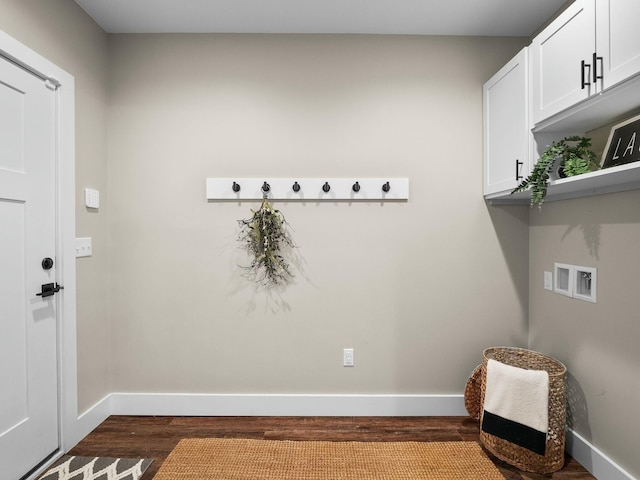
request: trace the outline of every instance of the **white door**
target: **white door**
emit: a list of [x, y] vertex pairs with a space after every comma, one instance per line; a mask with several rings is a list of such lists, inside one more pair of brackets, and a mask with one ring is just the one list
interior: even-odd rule
[[[55, 175], [55, 93], [40, 79], [0, 56], [0, 467], [2, 479], [20, 479], [59, 447], [57, 357], [57, 295], [45, 297], [35, 295], [42, 291], [42, 285], [56, 282], [55, 249], [56, 208]], [[55, 264], [47, 270], [43, 264], [44, 258], [51, 258]]]

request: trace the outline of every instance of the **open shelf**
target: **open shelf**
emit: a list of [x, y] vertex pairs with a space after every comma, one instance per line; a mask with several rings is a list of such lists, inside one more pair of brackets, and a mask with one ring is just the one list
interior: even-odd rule
[[[545, 202], [550, 202], [567, 199], [616, 192], [640, 189], [640, 162], [626, 164], [576, 176], [550, 181]], [[531, 196], [530, 190], [514, 194], [504, 193], [489, 195], [485, 197], [492, 204], [529, 204]]]

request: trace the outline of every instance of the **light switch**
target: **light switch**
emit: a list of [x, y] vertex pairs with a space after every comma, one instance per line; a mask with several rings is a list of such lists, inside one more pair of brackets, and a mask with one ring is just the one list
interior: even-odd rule
[[85, 188], [85, 203], [86, 207], [95, 209], [99, 209], [99, 191], [91, 188]]
[[82, 237], [80, 238], [76, 238], [75, 243], [75, 248], [76, 258], [81, 257], [87, 257], [92, 255], [92, 237]]

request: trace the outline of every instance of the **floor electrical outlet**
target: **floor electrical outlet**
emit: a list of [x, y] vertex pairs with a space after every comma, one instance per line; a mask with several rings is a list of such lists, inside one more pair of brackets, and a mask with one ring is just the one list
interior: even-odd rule
[[343, 366], [348, 367], [353, 367], [354, 365], [354, 352], [353, 348], [345, 348], [343, 351]]

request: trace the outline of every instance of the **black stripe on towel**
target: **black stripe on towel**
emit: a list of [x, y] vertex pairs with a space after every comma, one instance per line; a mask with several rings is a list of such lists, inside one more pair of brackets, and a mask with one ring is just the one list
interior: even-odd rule
[[545, 455], [546, 439], [546, 432], [542, 432], [527, 426], [491, 413], [485, 410], [483, 415], [482, 430], [487, 433], [503, 439], [527, 449], [539, 455]]

